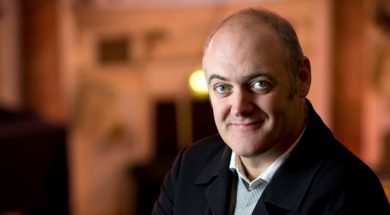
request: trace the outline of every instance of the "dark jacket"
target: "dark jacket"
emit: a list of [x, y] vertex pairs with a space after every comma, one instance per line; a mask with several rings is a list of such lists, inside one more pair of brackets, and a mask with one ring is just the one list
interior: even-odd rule
[[[372, 170], [338, 142], [310, 105], [310, 110], [307, 127], [302, 137], [286, 161], [275, 174], [260, 198], [252, 214], [268, 215], [297, 214], [385, 214], [390, 215], [389, 204], [379, 180]], [[179, 154], [172, 168], [168, 174], [161, 188], [161, 193], [155, 204], [152, 214], [230, 214], [229, 209], [231, 198], [231, 191], [235, 189], [233, 181], [236, 176], [229, 168], [229, 163], [231, 155], [231, 150], [219, 136], [212, 136], [188, 147]]]

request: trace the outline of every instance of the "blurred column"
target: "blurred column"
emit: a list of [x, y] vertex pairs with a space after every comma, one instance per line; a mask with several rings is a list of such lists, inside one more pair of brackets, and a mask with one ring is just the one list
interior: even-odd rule
[[19, 18], [20, 14], [18, 1], [0, 0], [0, 103], [2, 107], [14, 110], [19, 110], [22, 104], [20, 92], [20, 48], [19, 44], [20, 38], [20, 33]]
[[21, 0], [21, 21], [22, 43], [21, 47], [22, 51], [22, 68], [23, 86], [22, 93], [25, 104], [24, 105], [27, 110], [32, 111], [42, 117], [50, 120], [60, 122], [64, 120], [65, 116], [65, 110], [63, 90], [61, 76], [60, 57], [60, 44], [59, 37], [60, 27], [59, 22], [60, 4], [60, 0]]
[[362, 95], [364, 91], [364, 68], [366, 68], [366, 60], [364, 56], [364, 29], [365, 25], [364, 14], [363, 0], [333, 0], [334, 11], [333, 32], [334, 45], [333, 50], [334, 73], [333, 88], [333, 129], [336, 136], [351, 150], [356, 154], [360, 155], [361, 140], [362, 112]]

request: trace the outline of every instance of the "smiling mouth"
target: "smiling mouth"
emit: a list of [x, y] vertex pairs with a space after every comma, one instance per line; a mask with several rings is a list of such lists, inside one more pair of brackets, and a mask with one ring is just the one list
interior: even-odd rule
[[250, 129], [254, 129], [258, 128], [262, 126], [264, 122], [263, 120], [258, 120], [260, 121], [246, 122], [236, 122], [230, 123], [231, 125], [240, 129], [246, 130]]

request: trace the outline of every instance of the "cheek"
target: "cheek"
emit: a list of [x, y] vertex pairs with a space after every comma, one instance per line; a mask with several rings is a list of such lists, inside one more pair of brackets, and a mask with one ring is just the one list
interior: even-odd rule
[[268, 108], [265, 111], [272, 119], [275, 123], [279, 124], [280, 123], [284, 124], [289, 122], [291, 117], [293, 117], [297, 114], [295, 110], [296, 110], [296, 104], [285, 97], [281, 97], [277, 96], [269, 100], [266, 106]]
[[285, 103], [287, 99], [282, 99], [276, 94], [271, 94], [264, 96], [256, 102], [259, 109], [265, 116], [267, 118], [274, 122], [279, 120], [279, 118], [287, 111], [285, 110], [289, 108], [289, 104]]
[[224, 120], [227, 116], [229, 112], [229, 108], [228, 107], [223, 101], [212, 99], [211, 102], [212, 107], [214, 116], [216, 123], [218, 123]]
[[278, 99], [276, 95], [272, 94], [270, 94], [266, 95], [261, 96], [261, 98], [257, 99], [257, 100], [256, 104], [260, 110], [264, 112], [268, 114], [268, 115], [272, 115], [278, 109], [279, 105], [280, 99]]

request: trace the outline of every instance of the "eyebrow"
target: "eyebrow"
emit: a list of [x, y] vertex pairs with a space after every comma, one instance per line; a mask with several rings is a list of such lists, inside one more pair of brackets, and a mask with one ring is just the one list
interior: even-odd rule
[[208, 83], [210, 85], [213, 79], [224, 80], [222, 81], [227, 81], [228, 79], [222, 76], [215, 74], [211, 74], [213, 75], [210, 75]]
[[[272, 81], [273, 82], [275, 82], [275, 78], [271, 76], [268, 74], [262, 72], [258, 72], [244, 77], [244, 82], [260, 77], [266, 77]], [[228, 78], [215, 74], [211, 74], [213, 75], [210, 75], [208, 83], [211, 84], [212, 80], [216, 79], [224, 81], [228, 81]]]

